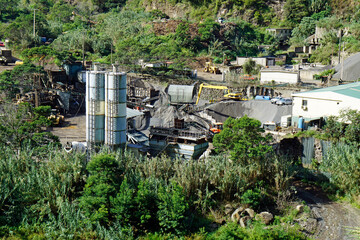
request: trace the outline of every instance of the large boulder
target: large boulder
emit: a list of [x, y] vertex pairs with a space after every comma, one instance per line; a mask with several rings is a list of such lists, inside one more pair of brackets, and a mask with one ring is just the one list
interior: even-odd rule
[[304, 210], [304, 205], [300, 204], [301, 205], [298, 205], [297, 204], [296, 209], [298, 213], [302, 213]]
[[239, 223], [240, 217], [241, 219], [241, 213], [245, 210], [243, 209], [245, 208], [241, 207], [237, 209], [236, 209], [231, 216], [231, 220], [234, 222]]
[[269, 225], [273, 219], [273, 215], [271, 213], [267, 212], [263, 212], [259, 213], [257, 216], [256, 214], [256, 219], [261, 221], [262, 222], [267, 225]]
[[255, 211], [253, 209], [247, 208], [243, 211], [247, 212], [250, 217], [250, 218], [254, 218], [255, 216]]
[[232, 211], [233, 213], [234, 208], [233, 207], [231, 204], [226, 204], [225, 206], [225, 210], [224, 211], [226, 215], [229, 215]]
[[249, 216], [243, 216], [245, 217], [241, 217], [239, 221], [239, 222], [241, 226], [242, 227], [244, 228], [249, 225], [252, 218]]

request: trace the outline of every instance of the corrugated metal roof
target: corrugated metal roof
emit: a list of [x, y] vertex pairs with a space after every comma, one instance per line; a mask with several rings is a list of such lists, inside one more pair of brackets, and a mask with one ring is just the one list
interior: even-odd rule
[[337, 93], [343, 95], [351, 97], [360, 99], [360, 82], [356, 82], [354, 83], [346, 84], [335, 86], [324, 88], [314, 90], [310, 91], [303, 92], [292, 94], [292, 96], [302, 96], [306, 95], [307, 96], [312, 94], [313, 93], [318, 93], [323, 92], [321, 93], [330, 92]]
[[129, 138], [134, 140], [136, 143], [148, 146], [149, 144], [149, 139], [144, 133], [137, 131], [133, 130], [129, 132], [127, 132], [127, 134]]
[[143, 115], [144, 115], [144, 113], [137, 110], [135, 110], [130, 108], [126, 108], [126, 118], [128, 119]]
[[169, 85], [168, 90], [168, 94], [170, 97], [170, 101], [173, 103], [189, 103], [193, 102], [193, 100], [194, 86], [184, 85]]

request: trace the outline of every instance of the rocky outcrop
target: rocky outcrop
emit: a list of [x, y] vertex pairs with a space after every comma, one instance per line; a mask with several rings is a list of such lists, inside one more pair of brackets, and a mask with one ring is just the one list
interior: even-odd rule
[[268, 212], [262, 212], [257, 215], [256, 216], [256, 220], [260, 221], [266, 225], [268, 225], [272, 222], [273, 218], [274, 218], [272, 214]]
[[[272, 222], [274, 217], [271, 213], [267, 212], [262, 212], [258, 214], [256, 214], [254, 210], [250, 208], [246, 208], [240, 207], [235, 210], [231, 216], [231, 221], [232, 221], [241, 225], [240, 226], [245, 228], [245, 227], [249, 226], [249, 225], [253, 219], [255, 219], [262, 222], [267, 225], [268, 225]], [[225, 210], [229, 209], [230, 205], [226, 205]]]

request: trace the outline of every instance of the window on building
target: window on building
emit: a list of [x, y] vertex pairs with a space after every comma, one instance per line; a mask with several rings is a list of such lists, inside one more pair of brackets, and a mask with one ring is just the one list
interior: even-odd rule
[[303, 107], [307, 107], [307, 100], [302, 100], [302, 105]]

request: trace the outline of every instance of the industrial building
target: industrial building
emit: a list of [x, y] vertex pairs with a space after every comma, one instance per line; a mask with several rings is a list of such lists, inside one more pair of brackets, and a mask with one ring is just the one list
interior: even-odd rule
[[305, 122], [303, 126], [305, 130], [309, 126], [321, 124], [321, 119], [330, 116], [339, 116], [342, 110], [352, 109], [353, 110], [360, 110], [360, 82], [356, 82], [354, 83], [341, 85], [303, 92], [292, 94], [293, 99], [292, 118], [292, 126], [299, 127], [302, 123], [299, 124], [299, 119]]
[[277, 84], [281, 83], [296, 84], [300, 81], [300, 75], [298, 70], [294, 70], [288, 71], [289, 70], [271, 69], [264, 69], [259, 73], [261, 74], [260, 81], [262, 84], [269, 83], [273, 83]]
[[194, 129], [185, 125], [184, 119], [174, 119], [174, 126], [165, 128], [166, 127], [152, 127], [150, 130], [149, 143], [152, 151], [152, 155], [155, 156], [165, 151], [169, 156], [174, 157], [180, 157], [186, 159], [195, 159], [199, 158], [202, 153], [208, 148], [209, 144], [207, 140], [209, 132], [204, 130]]

